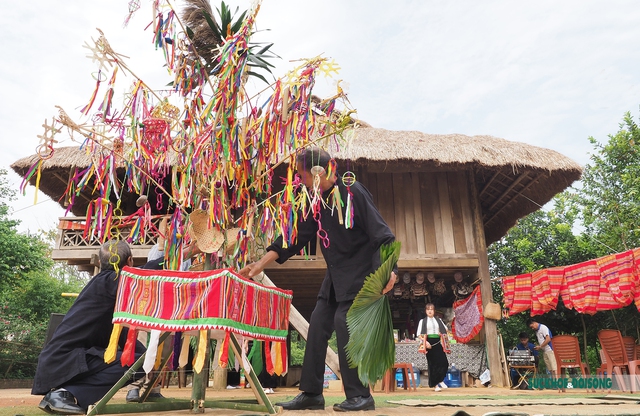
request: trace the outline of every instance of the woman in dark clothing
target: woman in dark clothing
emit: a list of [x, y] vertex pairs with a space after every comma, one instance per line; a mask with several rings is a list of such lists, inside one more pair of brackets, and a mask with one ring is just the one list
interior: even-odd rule
[[442, 347], [440, 339], [440, 334], [447, 334], [446, 326], [442, 320], [435, 316], [435, 306], [429, 302], [425, 307], [426, 317], [419, 322], [416, 335], [421, 339], [424, 344], [428, 366], [428, 377], [429, 387], [433, 387], [436, 392], [448, 387], [444, 382], [448, 369], [449, 365], [447, 357]]

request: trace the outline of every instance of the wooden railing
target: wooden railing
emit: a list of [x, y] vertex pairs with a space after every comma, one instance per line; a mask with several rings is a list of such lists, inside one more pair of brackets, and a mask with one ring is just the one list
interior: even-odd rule
[[[64, 250], [88, 248], [98, 248], [103, 242], [97, 232], [92, 234], [85, 236], [85, 231], [86, 217], [65, 217], [60, 219], [58, 235], [55, 248], [58, 250]], [[137, 238], [131, 239], [131, 233], [134, 223], [123, 223], [123, 218], [114, 217], [111, 229], [121, 238], [128, 240], [132, 246], [145, 246], [150, 247], [157, 243], [157, 233], [148, 233], [140, 234]], [[152, 222], [156, 228], [158, 228], [161, 217], [152, 218]]]

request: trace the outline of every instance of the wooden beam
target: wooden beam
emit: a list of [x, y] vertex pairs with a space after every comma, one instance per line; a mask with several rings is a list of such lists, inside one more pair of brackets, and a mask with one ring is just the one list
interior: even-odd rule
[[453, 270], [458, 269], [476, 269], [480, 266], [477, 258], [475, 259], [400, 259], [398, 262], [398, 268], [401, 269], [437, 270], [449, 269]]
[[[493, 301], [485, 234], [484, 233], [484, 226], [482, 218], [482, 209], [480, 203], [478, 194], [473, 175], [469, 175], [469, 184], [473, 217], [475, 241], [479, 265], [478, 272], [482, 296], [482, 304], [484, 308], [488, 303]], [[499, 348], [502, 348], [498, 341], [497, 322], [486, 318], [484, 321], [485, 342], [487, 347], [487, 353], [492, 385], [499, 387], [503, 387], [507, 385], [503, 377], [502, 367]]]
[[[526, 198], [523, 194], [527, 189], [537, 182], [538, 182], [541, 177], [546, 175], [542, 173], [537, 175], [534, 179], [521, 190], [520, 190], [516, 196], [509, 201], [509, 204], [506, 204], [498, 210], [495, 212], [493, 214], [489, 219], [485, 220], [485, 224], [488, 224], [495, 219], [500, 212], [501, 212], [510, 204], [513, 203], [518, 196], [523, 196]], [[537, 204], [537, 202], [533, 201], [533, 202]]]
[[[305, 340], [307, 339], [309, 324], [303, 316], [298, 311], [295, 307], [291, 306], [289, 321], [291, 324], [300, 334]], [[341, 379], [338, 356], [329, 346], [326, 353], [325, 362], [334, 373]], [[253, 277], [254, 280], [265, 286], [276, 287], [276, 286], [264, 272]]]
[[525, 179], [529, 177], [529, 171], [525, 171], [517, 178], [512, 182], [510, 186], [506, 188], [506, 189], [494, 202], [488, 209], [490, 211], [512, 191], [515, 187], [516, 186]]
[[497, 176], [501, 174], [501, 169], [498, 169], [485, 185], [481, 191], [480, 191], [478, 196], [480, 197], [484, 195], [485, 191], [489, 188], [497, 177]]

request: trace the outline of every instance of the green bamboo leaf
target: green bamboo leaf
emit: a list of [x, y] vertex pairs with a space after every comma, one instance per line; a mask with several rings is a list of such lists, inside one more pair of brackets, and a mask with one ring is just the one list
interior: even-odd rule
[[265, 83], [269, 85], [270, 84], [262, 74], [256, 73], [252, 71], [248, 71], [248, 75], [254, 76], [265, 82]]
[[388, 298], [381, 293], [388, 282], [392, 271], [399, 258], [401, 244], [397, 241], [387, 245], [383, 245], [380, 249], [382, 264], [377, 270], [366, 278], [362, 288], [356, 297], [347, 315], [347, 324], [350, 336], [349, 341], [346, 346], [346, 355], [351, 368], [357, 367], [360, 380], [366, 385], [373, 384], [382, 378], [387, 370], [393, 366], [395, 358], [395, 345], [393, 335], [393, 324]]
[[225, 36], [221, 33], [222, 31], [209, 13], [203, 10], [202, 12], [210, 28], [219, 39], [225, 39]]
[[236, 21], [233, 25], [232, 23], [231, 29], [232, 33], [236, 33], [241, 27], [245, 17], [247, 11], [244, 11]]
[[194, 34], [191, 28], [187, 26], [186, 29], [187, 34], [189, 38], [189, 39], [193, 40], [194, 36]]

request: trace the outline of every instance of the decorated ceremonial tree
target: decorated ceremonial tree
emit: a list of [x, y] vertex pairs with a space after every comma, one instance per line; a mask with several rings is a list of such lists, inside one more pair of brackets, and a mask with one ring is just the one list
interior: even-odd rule
[[[164, 54], [166, 69], [172, 79], [169, 90], [155, 91], [129, 67], [126, 57], [115, 50], [98, 28], [98, 38], [84, 44], [96, 66], [95, 87], [79, 113], [72, 116], [61, 107], [50, 122], [46, 121], [38, 150], [39, 160], [28, 170], [23, 186], [31, 181], [38, 188], [44, 162], [57, 152], [56, 134], [67, 134], [88, 156], [91, 163], [71, 171], [64, 196], [69, 212], [86, 189], [94, 196], [87, 205], [84, 239], [104, 241], [117, 238], [136, 243], [151, 233], [167, 240], [164, 252], [166, 269], [180, 270], [185, 248], [195, 242], [212, 266], [240, 269], [256, 258], [256, 252], [276, 235], [282, 235], [285, 247], [296, 242], [299, 216], [318, 218], [323, 204], [336, 208], [341, 222], [347, 229], [354, 226], [350, 186], [357, 180], [352, 172], [344, 172], [340, 177], [348, 191], [345, 201], [336, 188], [328, 199], [323, 199], [319, 185], [307, 190], [295, 173], [297, 152], [310, 145], [334, 149], [346, 149], [358, 124], [338, 81], [336, 94], [324, 100], [312, 94], [317, 77], [334, 75], [340, 68], [331, 59], [320, 56], [299, 60], [297, 66], [270, 84], [265, 77], [273, 67], [269, 62], [271, 44], [261, 45], [250, 41], [261, 2], [255, 2], [251, 9], [235, 18], [223, 1], [215, 14], [206, 0], [190, 0], [179, 14], [168, 1], [153, 2], [153, 41]], [[360, 365], [360, 378], [366, 382], [378, 380], [393, 362], [394, 350], [389, 305], [381, 292], [400, 253], [398, 244], [385, 255], [385, 270], [370, 278], [349, 320], [353, 338], [367, 341], [350, 347], [350, 365]], [[251, 93], [246, 84], [252, 76], [269, 84], [261, 92]], [[377, 333], [363, 318], [371, 315], [370, 305], [380, 316]], [[286, 162], [286, 177], [275, 177], [274, 169]], [[127, 22], [141, 6], [138, 1], [131, 1]], [[321, 228], [317, 235], [325, 248], [331, 244]], [[155, 218], [167, 217], [167, 228], [157, 227]], [[353, 336], [353, 332], [374, 334], [367, 338]], [[372, 356], [370, 347], [385, 346]], [[114, 94], [128, 84], [123, 97]], [[336, 166], [330, 165], [326, 175], [333, 175]], [[135, 210], [127, 203], [134, 196]], [[120, 263], [114, 252], [112, 263]], [[197, 367], [203, 368], [200, 353]], [[117, 324], [112, 338], [117, 339]]]
[[[169, 2], [154, 2], [153, 39], [157, 48], [162, 49], [166, 68], [172, 78], [171, 90], [155, 91], [128, 66], [127, 58], [117, 52], [98, 28], [98, 38], [84, 44], [97, 67], [95, 88], [77, 118], [58, 106], [58, 115], [45, 122], [38, 153], [40, 158], [27, 173], [23, 186], [33, 177], [38, 188], [43, 162], [56, 152], [56, 135], [66, 132], [90, 157], [90, 164], [71, 173], [65, 195], [70, 210], [83, 189], [92, 189], [96, 197], [89, 202], [86, 214], [85, 237], [105, 241], [111, 238], [124, 238], [133, 243], [149, 233], [160, 234], [152, 220], [153, 216], [168, 215], [166, 260], [170, 269], [178, 270], [182, 259], [182, 251], [194, 236], [188, 228], [191, 213], [206, 214], [206, 226], [225, 236], [224, 246], [233, 246], [224, 256], [211, 256], [211, 262], [239, 268], [245, 265], [255, 247], [256, 237], [269, 240], [278, 232], [288, 244], [296, 240], [297, 211], [307, 215], [322, 202], [313, 191], [296, 192], [300, 184], [295, 175], [295, 163], [289, 163], [285, 183], [273, 175], [274, 168], [283, 163], [293, 161], [297, 151], [309, 145], [348, 147], [347, 127], [353, 132], [354, 123], [340, 87], [333, 97], [322, 100], [312, 94], [317, 75], [328, 76], [340, 69], [334, 61], [321, 57], [300, 60], [299, 65], [258, 93], [251, 95], [246, 86], [249, 77], [265, 80], [270, 46], [250, 43], [260, 2], [235, 19], [223, 2], [215, 17], [207, 1], [189, 1], [181, 17]], [[138, 196], [137, 210], [131, 214], [123, 211], [123, 194]], [[114, 92], [122, 83], [130, 85], [123, 97], [117, 97]], [[197, 242], [209, 254], [220, 246]], [[346, 219], [350, 218], [348, 201], [334, 200], [335, 204], [346, 207]], [[129, 17], [140, 7], [139, 2], [131, 2]], [[132, 229], [125, 236], [120, 233], [126, 224]]]

